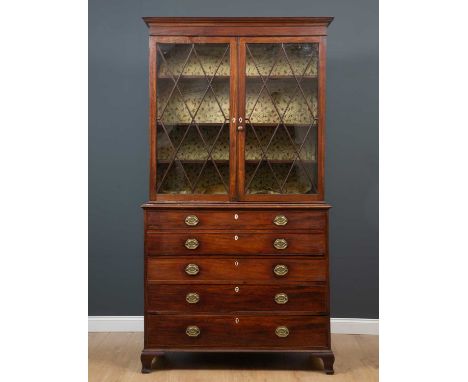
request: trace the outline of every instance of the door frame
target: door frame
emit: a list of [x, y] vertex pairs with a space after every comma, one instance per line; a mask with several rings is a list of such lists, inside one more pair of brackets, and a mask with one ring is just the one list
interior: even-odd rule
[[[261, 37], [240, 37], [238, 48], [238, 107], [237, 105], [238, 114], [243, 120], [244, 129], [241, 131], [235, 130], [238, 136], [237, 139], [237, 196], [240, 201], [285, 202], [299, 202], [324, 201], [324, 179], [325, 127], [325, 94], [326, 72], [326, 36], [305, 36], [291, 37], [287, 36], [279, 37]], [[318, 43], [319, 52], [318, 69], [318, 88], [317, 92], [318, 102], [317, 150], [317, 193], [313, 194], [260, 194], [250, 195], [245, 193], [245, 136], [246, 130], [245, 126], [246, 102], [246, 43]]]
[[[201, 36], [194, 37], [188, 36], [149, 36], [149, 111], [150, 159], [149, 192], [151, 201], [231, 201], [236, 200], [237, 162], [236, 156], [237, 138], [236, 129], [238, 98], [238, 44], [237, 37]], [[230, 87], [229, 92], [230, 98], [229, 105], [229, 134], [230, 138], [229, 163], [229, 189], [227, 194], [161, 194], [156, 192], [157, 168], [157, 88], [158, 84], [157, 75], [157, 63], [158, 55], [157, 44], [163, 44], [166, 43], [172, 44], [213, 43], [230, 43]]]

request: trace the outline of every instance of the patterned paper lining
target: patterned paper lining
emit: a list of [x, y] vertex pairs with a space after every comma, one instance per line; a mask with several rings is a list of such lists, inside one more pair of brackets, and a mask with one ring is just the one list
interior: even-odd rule
[[[280, 189], [270, 169], [265, 162], [259, 169], [249, 188], [248, 194], [281, 194]], [[175, 162], [172, 169], [165, 180], [161, 190], [159, 192], [165, 194], [192, 194], [191, 190], [185, 175], [181, 167], [180, 163]], [[227, 190], [219, 178], [212, 164], [208, 162], [194, 192], [196, 194], [227, 194]], [[287, 180], [283, 193], [290, 194], [304, 194], [311, 193], [312, 189], [309, 179], [300, 165], [296, 163]], [[188, 177], [192, 182], [196, 180], [201, 170], [201, 165], [184, 163], [183, 167]], [[273, 168], [278, 182], [282, 184], [290, 168], [290, 164], [275, 164]], [[226, 164], [218, 164], [218, 168], [222, 175], [226, 185], [229, 185], [229, 166]], [[158, 185], [167, 168], [167, 164], [162, 164], [157, 167], [158, 180]], [[256, 165], [246, 164], [246, 182], [251, 177]], [[305, 168], [310, 171], [309, 178], [314, 170], [310, 166]]]
[[[273, 76], [290, 75], [293, 70], [295, 75], [317, 76], [318, 53], [316, 44], [284, 44], [287, 56], [282, 56], [281, 46], [277, 44], [248, 44], [253, 60], [247, 51], [246, 58], [246, 76], [265, 76], [269, 74]], [[213, 76], [219, 64], [221, 63], [216, 73], [217, 76], [230, 76], [229, 52], [221, 59], [226, 48], [226, 44], [196, 44], [197, 55], [192, 54], [186, 64], [187, 57], [190, 50], [190, 45], [176, 45], [165, 44], [163, 51], [165, 61], [160, 58], [158, 71], [159, 77], [165, 77], [178, 76], [183, 69], [183, 76]]]
[[[295, 79], [281, 79], [269, 80], [268, 89], [262, 88], [262, 82], [257, 79], [247, 81], [246, 92], [246, 116], [254, 124], [275, 124], [281, 121], [280, 115], [285, 124], [310, 124], [318, 113], [315, 81], [301, 81], [301, 87], [310, 86], [306, 100], [299, 90]], [[206, 80], [180, 79], [179, 84], [180, 94], [177, 89], [173, 91], [174, 83], [167, 81], [159, 84], [157, 102], [159, 119], [169, 124], [180, 123], [190, 123], [193, 116], [198, 123], [220, 123], [229, 118], [229, 81], [214, 80], [212, 84], [215, 97], [211, 91], [207, 92], [203, 100], [203, 96], [208, 83]], [[172, 97], [167, 101], [172, 90]]]
[[[227, 194], [229, 182], [229, 109], [230, 83], [229, 44], [158, 44], [157, 116], [158, 120], [157, 153], [158, 160], [157, 177], [157, 187], [159, 193], [191, 194]], [[316, 146], [317, 132], [315, 124], [318, 116], [317, 80], [318, 62], [317, 44], [246, 44], [246, 136], [245, 145], [246, 173], [246, 192], [251, 194], [300, 193], [316, 192], [312, 183], [316, 177]], [[209, 158], [209, 151], [216, 162], [217, 170]], [[269, 163], [264, 160], [258, 167], [259, 159], [265, 159], [264, 150]]]
[[[183, 137], [187, 126], [177, 126], [165, 125], [174, 146], [174, 149], [170, 143], [164, 130], [159, 127], [157, 142], [157, 156], [159, 161], [167, 161], [171, 160]], [[263, 152], [259, 144], [266, 149], [275, 129], [274, 127], [257, 127], [254, 133], [249, 126], [246, 133], [245, 150], [247, 160], [260, 160], [263, 156]], [[197, 131], [195, 126], [191, 126], [177, 154], [177, 158], [181, 160], [205, 160], [208, 156], [208, 152]], [[266, 153], [266, 157], [271, 160], [294, 160], [297, 156], [283, 125], [277, 131]], [[229, 160], [229, 126], [225, 125], [211, 152], [212, 158], [216, 160]], [[313, 127], [300, 151], [300, 159], [311, 161], [315, 160], [315, 140], [314, 129]], [[219, 126], [215, 127], [200, 126], [200, 130], [208, 147], [212, 147], [220, 128]], [[307, 129], [289, 127], [288, 131], [298, 152], [305, 137]]]

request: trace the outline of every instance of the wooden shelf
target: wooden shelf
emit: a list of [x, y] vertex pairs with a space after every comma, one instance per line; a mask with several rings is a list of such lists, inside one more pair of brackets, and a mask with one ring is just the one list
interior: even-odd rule
[[[289, 159], [269, 159], [270, 164], [286, 164], [291, 163], [295, 160]], [[177, 160], [183, 163], [190, 164], [203, 164], [206, 160], [193, 160], [189, 159], [185, 160], [183, 159], [181, 160]], [[249, 159], [245, 160], [245, 164], [258, 164], [261, 159]], [[214, 161], [218, 164], [229, 164], [229, 160], [223, 159], [219, 159]], [[163, 164], [168, 165], [172, 160], [162, 160], [158, 159], [157, 164]], [[316, 160], [302, 160], [302, 162], [308, 164], [312, 164], [316, 163]], [[208, 162], [209, 163], [211, 162], [211, 158]], [[265, 162], [266, 164], [266, 160], [262, 160]]]
[[[254, 127], [254, 128], [259, 127], [270, 127], [274, 128], [279, 124], [277, 123], [255, 123], [249, 122], [251, 123], [247, 123], [247, 125], [250, 125]], [[284, 124], [280, 124], [288, 127], [296, 127], [307, 128], [311, 125], [309, 124], [300, 124], [290, 123], [286, 123]], [[316, 124], [311, 127], [315, 127], [318, 125]]]
[[[207, 75], [206, 77], [202, 75], [183, 75], [180, 79], [192, 80], [211, 79], [211, 75]], [[294, 75], [277, 75], [267, 76], [267, 75], [262, 77], [265, 79], [268, 77], [268, 79], [294, 79]], [[313, 80], [319, 77], [316, 75], [309, 75], [302, 77], [299, 75], [297, 75], [298, 80]], [[231, 78], [231, 76], [223, 75], [216, 75], [213, 80], [217, 79], [226, 80]], [[172, 80], [172, 77], [165, 75], [156, 77], [159, 80]], [[246, 79], [252, 79], [256, 80], [256, 79], [260, 80], [261, 76], [245, 76]], [[178, 76], [174, 76], [174, 79], [177, 79]]]
[[[272, 76], [263, 76], [264, 80], [267, 77], [270, 79], [294, 79], [295, 77], [292, 75], [270, 75]], [[300, 75], [296, 75], [296, 78], [300, 81], [302, 77], [302, 80], [313, 80], [318, 78], [318, 76], [316, 75], [308, 75], [301, 77]], [[246, 79], [261, 79], [261, 76], [246, 76]]]
[[[253, 127], [276, 127], [278, 123], [247, 123], [247, 125], [253, 125]], [[196, 122], [201, 127], [221, 127], [222, 123], [204, 122]], [[171, 126], [172, 127], [187, 127], [190, 123], [175, 123], [177, 124], [165, 122], [164, 125], [167, 127]], [[286, 123], [285, 126], [288, 127], [303, 127], [308, 128], [311, 124], [302, 124]], [[224, 124], [229, 127], [229, 121], [227, 119]], [[160, 125], [160, 122], [157, 122], [157, 125]], [[317, 127], [316, 123], [313, 127]], [[195, 126], [195, 123], [192, 124]]]
[[[177, 160], [183, 163], [190, 164], [203, 164], [205, 161], [205, 159], [196, 160], [190, 159], [185, 159], [187, 160], [181, 159], [183, 160]], [[230, 160], [220, 159], [214, 161], [218, 164], [228, 164]], [[172, 161], [170, 160], [160, 160], [158, 159], [157, 163], [160, 164], [168, 164]], [[210, 158], [207, 163], [211, 163], [212, 162]]]
[[[205, 79], [210, 80], [212, 76], [208, 74], [206, 77], [202, 75], [182, 75], [180, 79], [194, 80], [198, 80]], [[225, 80], [230, 78], [232, 76], [222, 75], [217, 75], [213, 78], [216, 79], [221, 79]], [[165, 75], [161, 76], [158, 76], [157, 79], [160, 80], [173, 80], [172, 77]], [[176, 81], [179, 75], [175, 75], [174, 78]]]
[[[272, 164], [290, 164], [295, 160], [291, 159], [269, 159], [269, 162]], [[248, 164], [259, 164], [257, 163], [261, 160], [246, 160], [245, 163]], [[314, 160], [301, 160], [303, 164], [304, 163], [309, 164], [313, 164], [317, 162]], [[264, 160], [262, 161], [266, 163], [266, 160]], [[298, 160], [295, 161], [298, 163]]]
[[[197, 124], [200, 126], [207, 127], [221, 127], [222, 123], [204, 122], [198, 122], [197, 120]], [[167, 127], [171, 126], [174, 127], [186, 127], [190, 124], [188, 123], [172, 123], [164, 122], [164, 125]], [[223, 123], [227, 126], [229, 126], [229, 120], [227, 120]], [[157, 125], [160, 125], [160, 122], [157, 122]], [[195, 126], [195, 122], [191, 125]]]

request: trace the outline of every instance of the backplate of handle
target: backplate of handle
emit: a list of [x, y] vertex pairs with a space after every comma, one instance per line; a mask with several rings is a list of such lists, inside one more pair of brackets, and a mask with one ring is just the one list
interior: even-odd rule
[[289, 335], [289, 331], [287, 327], [283, 326], [280, 326], [276, 328], [275, 333], [278, 337], [283, 338], [287, 337]]
[[280, 226], [285, 226], [288, 222], [288, 220], [286, 216], [282, 215], [278, 215], [274, 218], [273, 222], [275, 225]]
[[276, 249], [281, 250], [286, 249], [288, 245], [286, 239], [280, 238], [281, 239], [276, 239], [273, 244]]
[[199, 294], [194, 292], [193, 292], [186, 294], [186, 301], [191, 304], [195, 304], [199, 302], [200, 298]]
[[274, 299], [277, 304], [286, 304], [288, 301], [288, 297], [286, 293], [279, 293], [275, 295]]
[[185, 247], [188, 249], [193, 250], [197, 248], [198, 248], [199, 244], [198, 240], [194, 238], [188, 238], [185, 243]]
[[278, 276], [283, 276], [287, 274], [288, 272], [288, 268], [287, 266], [282, 264], [279, 264], [274, 267], [274, 273]]
[[198, 274], [200, 270], [199, 269], [198, 265], [194, 264], [188, 264], [185, 268], [185, 272], [189, 275], [194, 275]]
[[186, 328], [186, 332], [187, 336], [192, 337], [197, 337], [199, 336], [201, 331], [200, 331], [199, 327], [195, 326], [196, 325], [191, 325]]
[[194, 226], [198, 225], [199, 221], [199, 218], [195, 215], [188, 215], [185, 219], [185, 224], [189, 226]]

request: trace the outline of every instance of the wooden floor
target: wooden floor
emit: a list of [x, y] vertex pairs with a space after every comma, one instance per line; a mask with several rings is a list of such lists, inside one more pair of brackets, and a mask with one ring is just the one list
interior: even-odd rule
[[156, 369], [150, 374], [141, 374], [140, 353], [143, 343], [143, 333], [115, 333], [89, 333], [89, 382], [145, 381], [172, 382], [224, 382], [231, 381], [236, 382], [265, 381], [271, 382], [330, 381], [348, 382], [346, 381], [367, 382], [378, 380], [378, 336], [358, 335], [332, 335], [332, 345], [335, 355], [335, 375], [325, 375], [321, 361], [304, 354], [288, 354], [284, 353], [262, 354], [237, 353], [231, 354], [180, 354], [170, 353], [163, 359], [158, 359], [152, 366]]

